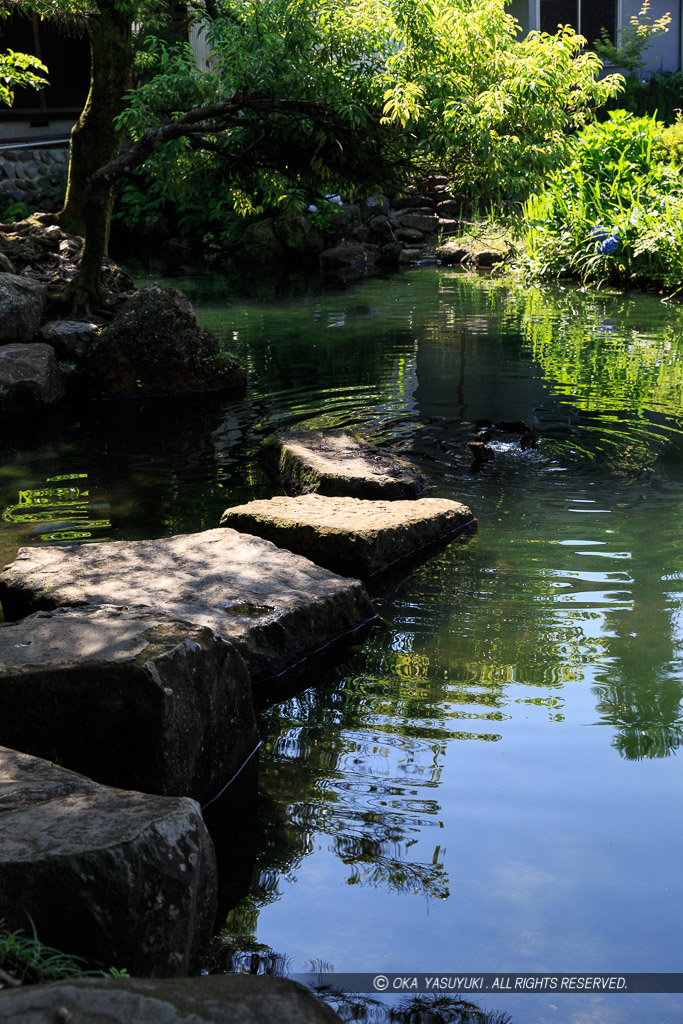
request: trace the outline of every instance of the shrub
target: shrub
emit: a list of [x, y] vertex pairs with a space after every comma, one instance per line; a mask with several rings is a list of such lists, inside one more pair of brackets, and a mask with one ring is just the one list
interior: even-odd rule
[[425, 164], [445, 168], [458, 190], [498, 198], [527, 196], [541, 178], [566, 158], [569, 135], [592, 120], [594, 109], [620, 90], [624, 81], [619, 75], [599, 78], [602, 65], [596, 54], [584, 49], [585, 40], [566, 26], [554, 35], [532, 32], [519, 40], [517, 23], [505, 10], [504, 0], [449, 0], [420, 4], [414, 2], [396, 5], [403, 13], [398, 25], [400, 47], [388, 63], [389, 88], [385, 96], [385, 117], [399, 122], [422, 142]]
[[658, 160], [679, 167], [683, 164], [683, 120], [679, 117], [676, 122], [662, 131], [655, 144], [655, 155]]
[[622, 108], [638, 116], [658, 116], [666, 125], [675, 122], [677, 110], [683, 107], [683, 71], [674, 72], [655, 72], [643, 81], [637, 74], [626, 79], [623, 94], [607, 101], [605, 110], [598, 113], [598, 120], [604, 120], [609, 110]]
[[587, 126], [571, 143], [571, 158], [565, 168], [549, 176], [544, 187], [531, 196], [523, 208], [527, 224], [526, 251], [521, 263], [528, 274], [543, 276], [575, 275], [584, 280], [608, 280], [623, 285], [662, 285], [673, 289], [683, 285], [683, 190], [678, 173], [656, 154], [661, 153], [662, 124], [651, 118], [636, 118], [624, 111], [613, 112], [605, 124]]
[[669, 12], [654, 20], [649, 13], [650, 0], [643, 0], [639, 14], [631, 16], [628, 23], [622, 30], [618, 43], [612, 42], [606, 29], [603, 27], [601, 40], [595, 40], [594, 49], [602, 60], [631, 74], [636, 74], [647, 65], [648, 60], [645, 56], [645, 52], [657, 36], [667, 32], [672, 19]]

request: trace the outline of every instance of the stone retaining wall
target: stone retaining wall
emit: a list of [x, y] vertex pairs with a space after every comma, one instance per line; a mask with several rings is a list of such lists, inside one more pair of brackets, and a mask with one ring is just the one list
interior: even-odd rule
[[[30, 207], [38, 203], [41, 210], [55, 212], [61, 208], [63, 195], [62, 189], [65, 185], [68, 168], [69, 151], [67, 145], [62, 148], [0, 149], [0, 215], [7, 206], [17, 202], [24, 202]], [[54, 194], [56, 189], [60, 190], [60, 194]]]

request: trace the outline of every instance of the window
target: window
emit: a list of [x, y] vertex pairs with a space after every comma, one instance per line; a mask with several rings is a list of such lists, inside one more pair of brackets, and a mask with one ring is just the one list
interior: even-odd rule
[[569, 24], [587, 39], [589, 47], [601, 36], [601, 31], [604, 26], [613, 42], [616, 38], [617, 18], [617, 0], [545, 0], [540, 0], [540, 31], [555, 34], [559, 25]]

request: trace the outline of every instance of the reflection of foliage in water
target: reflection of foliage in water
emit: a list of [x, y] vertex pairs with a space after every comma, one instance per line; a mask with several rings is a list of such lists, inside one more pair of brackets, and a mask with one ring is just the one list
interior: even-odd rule
[[468, 1000], [440, 994], [418, 995], [402, 999], [397, 1006], [386, 1005], [369, 996], [361, 995], [352, 995], [324, 987], [314, 989], [316, 994], [336, 1011], [342, 1021], [358, 1021], [364, 1024], [512, 1024], [512, 1017], [505, 1012], [487, 1011]]
[[[87, 473], [72, 473], [47, 478], [46, 483], [57, 483], [63, 486], [49, 486], [20, 490], [18, 496], [18, 502], [5, 506], [1, 517], [7, 524], [33, 524], [33, 531], [43, 543], [104, 541], [109, 538], [92, 532], [112, 528], [109, 518], [98, 518], [101, 510], [110, 508], [107, 503], [91, 501], [90, 488], [83, 489], [81, 482], [87, 480]], [[79, 480], [79, 485], [66, 486], [67, 482]]]
[[683, 664], [681, 660], [681, 638], [678, 634], [677, 614], [680, 604], [679, 595], [667, 593], [670, 582], [656, 579], [638, 580], [638, 586], [634, 588], [635, 609], [639, 614], [640, 625], [636, 631], [645, 634], [645, 642], [623, 630], [612, 639], [613, 662], [598, 673], [593, 691], [600, 720], [617, 729], [612, 744], [620, 755], [629, 760], [651, 759], [671, 756], [683, 745]]
[[[679, 417], [683, 403], [683, 309], [675, 303], [664, 304], [652, 296], [615, 295], [560, 287], [520, 287], [496, 278], [485, 281], [452, 272], [441, 277], [441, 291], [453, 302], [452, 320], [474, 336], [494, 329], [501, 334], [519, 333], [532, 359], [538, 364], [560, 398], [585, 415], [582, 424], [584, 439], [578, 438], [579, 448], [591, 459], [599, 460], [609, 471], [631, 478], [650, 466], [665, 440], [672, 440], [671, 424], [662, 423], [662, 416]], [[471, 313], [463, 319], [462, 308], [471, 303]]]
[[[642, 321], [642, 313], [629, 325], [629, 299], [616, 300], [566, 291], [554, 295], [555, 316], [548, 316], [548, 295], [533, 289], [525, 290], [521, 318], [524, 336], [530, 347], [532, 356], [575, 407], [581, 410], [604, 413], [599, 425], [607, 436], [614, 431], [619, 450], [611, 462], [624, 473], [648, 463], [648, 438], [634, 439], [632, 428], [627, 432], [621, 424], [633, 416], [646, 421], [656, 412], [679, 416], [683, 400], [683, 320], [678, 309], [671, 310], [668, 321], [657, 325], [656, 331]], [[616, 334], [613, 314], [619, 312], [619, 330]]]

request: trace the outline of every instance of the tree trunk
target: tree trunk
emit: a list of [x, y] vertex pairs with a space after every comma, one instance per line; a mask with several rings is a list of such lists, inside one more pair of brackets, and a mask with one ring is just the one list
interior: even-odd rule
[[[91, 71], [90, 88], [84, 109], [71, 134], [69, 174], [65, 204], [58, 216], [58, 222], [65, 230], [82, 235], [86, 233], [84, 198], [87, 182], [95, 171], [115, 159], [119, 150], [122, 132], [115, 127], [114, 120], [123, 108], [122, 97], [131, 85], [132, 47], [132, 13], [126, 4], [117, 3], [113, 0], [100, 0], [97, 13], [92, 15], [88, 20], [91, 55]], [[107, 196], [105, 203], [99, 211], [100, 231], [104, 236], [104, 253], [106, 254], [111, 213], [111, 197]]]

